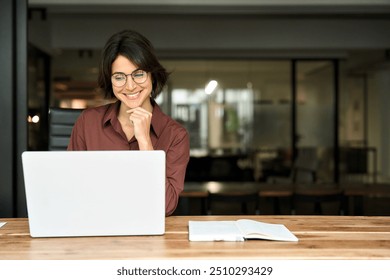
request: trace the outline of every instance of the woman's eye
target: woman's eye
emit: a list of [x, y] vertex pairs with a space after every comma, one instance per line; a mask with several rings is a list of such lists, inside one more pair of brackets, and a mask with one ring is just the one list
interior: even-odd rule
[[122, 75], [116, 75], [115, 77], [114, 75], [114, 79], [118, 81], [120, 81], [126, 78]]
[[141, 72], [140, 73], [136, 73], [134, 74], [134, 78], [141, 78], [145, 75]]

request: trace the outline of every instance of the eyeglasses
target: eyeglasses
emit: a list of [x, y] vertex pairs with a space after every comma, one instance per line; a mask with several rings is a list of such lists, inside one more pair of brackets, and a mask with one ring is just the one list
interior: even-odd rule
[[146, 71], [139, 69], [138, 69], [129, 74], [127, 74], [119, 72], [115, 73], [111, 76], [111, 80], [113, 85], [119, 87], [124, 86], [127, 82], [127, 77], [130, 76], [131, 76], [134, 82], [138, 84], [144, 83], [146, 81], [148, 74]]

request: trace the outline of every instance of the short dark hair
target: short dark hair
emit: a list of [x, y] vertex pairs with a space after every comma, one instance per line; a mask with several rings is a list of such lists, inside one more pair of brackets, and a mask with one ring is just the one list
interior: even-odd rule
[[98, 83], [98, 87], [103, 90], [106, 98], [114, 98], [115, 96], [112, 89], [111, 78], [112, 64], [116, 58], [120, 55], [124, 56], [137, 66], [138, 68], [150, 73], [152, 76], [152, 90], [151, 97], [154, 99], [160, 94], [168, 79], [169, 74], [166, 70], [160, 63], [157, 58], [154, 48], [148, 39], [136, 31], [130, 30], [124, 30], [111, 36], [104, 47], [102, 54], [99, 68]]

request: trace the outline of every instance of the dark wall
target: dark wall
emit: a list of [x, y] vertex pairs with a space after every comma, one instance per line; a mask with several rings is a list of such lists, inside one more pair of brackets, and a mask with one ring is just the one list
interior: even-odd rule
[[0, 75], [1, 79], [0, 94], [0, 118], [1, 122], [0, 151], [0, 217], [18, 217], [26, 216], [26, 207], [20, 154], [27, 148], [27, 1], [23, 0], [0, 0], [0, 62]]

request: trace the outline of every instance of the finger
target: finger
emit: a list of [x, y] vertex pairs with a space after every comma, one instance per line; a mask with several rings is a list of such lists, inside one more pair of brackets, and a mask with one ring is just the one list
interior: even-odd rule
[[137, 113], [141, 113], [146, 114], [150, 116], [152, 115], [152, 113], [140, 107], [135, 108], [131, 109], [130, 109], [126, 111], [127, 113], [132, 114]]
[[150, 113], [142, 112], [136, 111], [138, 112], [135, 112], [131, 113], [130, 118], [130, 120], [136, 121], [134, 120], [141, 121], [150, 121], [152, 116]]
[[133, 125], [150, 125], [151, 121], [151, 117], [150, 116], [145, 114], [141, 114], [133, 113], [130, 117], [130, 119], [133, 123]]

